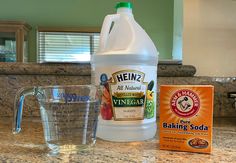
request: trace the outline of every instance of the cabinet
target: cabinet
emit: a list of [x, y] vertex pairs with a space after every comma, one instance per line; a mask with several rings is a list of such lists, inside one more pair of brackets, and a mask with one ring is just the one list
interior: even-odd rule
[[24, 22], [16, 21], [0, 21], [0, 62], [27, 62], [28, 58], [28, 33], [31, 29], [31, 26]]

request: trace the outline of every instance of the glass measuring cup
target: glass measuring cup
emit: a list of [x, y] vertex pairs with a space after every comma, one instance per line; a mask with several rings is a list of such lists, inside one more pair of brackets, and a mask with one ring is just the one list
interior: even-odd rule
[[32, 95], [36, 96], [40, 106], [40, 111], [42, 123], [43, 124], [44, 136], [47, 146], [51, 149], [53, 153], [62, 153], [66, 151], [79, 150], [84, 149], [94, 144], [96, 140], [96, 132], [100, 100], [101, 95], [100, 91], [101, 89], [93, 85], [71, 85], [69, 86], [40, 86], [23, 88], [17, 92], [15, 100], [13, 123], [13, 133], [16, 134], [20, 132], [21, 128], [22, 115], [24, 99], [27, 95]]

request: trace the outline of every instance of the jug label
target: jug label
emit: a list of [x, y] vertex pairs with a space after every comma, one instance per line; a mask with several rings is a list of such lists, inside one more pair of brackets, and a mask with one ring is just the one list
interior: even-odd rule
[[101, 117], [103, 120], [124, 121], [144, 120], [146, 119], [150, 122], [151, 120], [155, 121], [156, 109], [156, 66], [140, 66], [142, 67], [134, 66], [124, 66], [126, 67], [118, 66], [112, 66], [114, 67], [109, 67], [109, 69], [101, 67], [96, 68], [97, 72], [95, 75], [96, 81], [100, 81], [99, 85], [100, 84], [104, 86], [101, 108]]
[[148, 83], [143, 81], [145, 76], [143, 72], [131, 70], [122, 70], [124, 71], [119, 71], [112, 74], [113, 82], [109, 82], [111, 101], [112, 99], [112, 106], [115, 120], [140, 120], [144, 119], [144, 111], [146, 99], [146, 92]]

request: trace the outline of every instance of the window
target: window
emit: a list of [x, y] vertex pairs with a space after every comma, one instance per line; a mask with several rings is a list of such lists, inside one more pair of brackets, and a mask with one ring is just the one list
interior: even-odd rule
[[91, 56], [97, 50], [99, 41], [99, 32], [100, 30], [96, 28], [74, 29], [57, 29], [39, 28], [38, 31], [38, 62], [40, 63], [51, 62], [60, 62], [79, 63], [77, 62], [84, 63], [89, 63], [90, 61]]

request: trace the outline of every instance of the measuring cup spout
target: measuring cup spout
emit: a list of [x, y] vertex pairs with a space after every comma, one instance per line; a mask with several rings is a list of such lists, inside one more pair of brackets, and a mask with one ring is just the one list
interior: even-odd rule
[[14, 114], [13, 117], [13, 128], [12, 132], [15, 134], [19, 133], [21, 130], [22, 113], [23, 111], [24, 98], [29, 95], [35, 95], [36, 91], [36, 88], [34, 87], [25, 87], [27, 88], [23, 88], [19, 90], [16, 94], [13, 113]]

